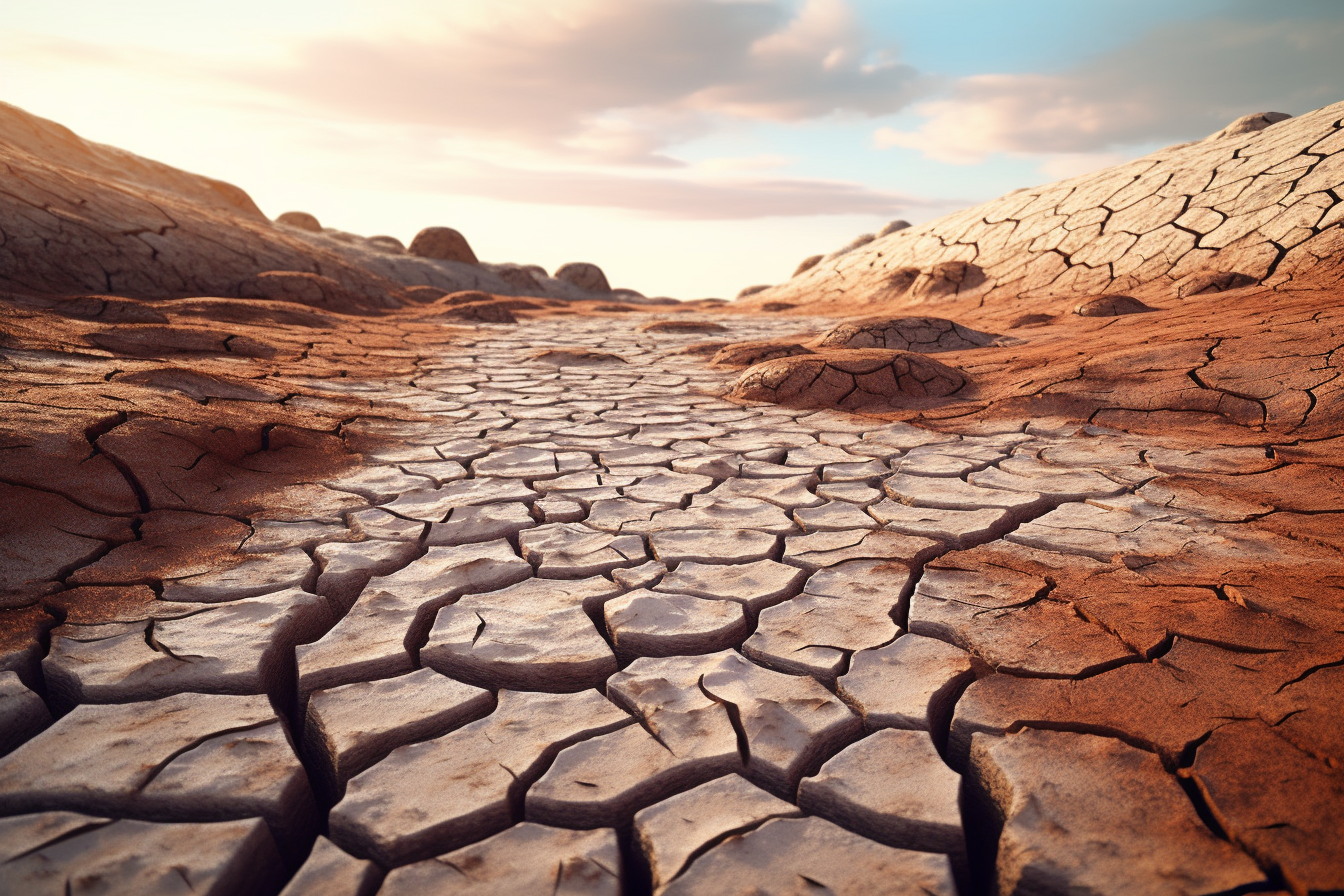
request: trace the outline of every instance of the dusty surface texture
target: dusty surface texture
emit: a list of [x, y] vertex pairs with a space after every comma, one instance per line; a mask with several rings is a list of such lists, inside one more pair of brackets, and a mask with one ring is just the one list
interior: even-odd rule
[[[732, 307], [775, 315], [864, 315], [830, 333], [800, 327], [781, 343], [811, 350], [744, 373], [736, 391], [740, 397], [818, 407], [841, 406], [908, 418], [915, 414], [951, 421], [1015, 415], [1023, 421], [1054, 413], [1130, 428], [1170, 431], [1212, 417], [1308, 439], [1329, 435], [1342, 414], [1338, 353], [1344, 328], [1338, 297], [1344, 241], [1344, 103], [1254, 130], [1239, 130], [1060, 183], [1024, 190], [937, 220], [897, 231], [829, 257], [786, 282], [740, 300]], [[869, 348], [938, 353], [935, 360], [959, 372], [963, 382], [937, 402], [922, 401], [901, 378], [855, 367], [846, 350]], [[782, 353], [757, 346], [753, 355], [763, 362]]]
[[[1299, 280], [1134, 306], [1109, 300], [1036, 329], [997, 318], [891, 311], [880, 321], [841, 321], [835, 314], [723, 313], [703, 304], [671, 312], [603, 301], [517, 299], [501, 291], [339, 307], [240, 297], [139, 297], [11, 278], [0, 313], [0, 892], [289, 893], [1330, 893], [1343, 889], [1344, 433], [1332, 377], [1341, 342], [1331, 260]], [[98, 196], [175, 195], [196, 214], [246, 215], [241, 198], [155, 168]], [[1285, 124], [1176, 152], [1214, 153], [1274, 137]], [[433, 231], [418, 251], [463, 258], [459, 235]], [[847, 257], [926, 230], [896, 230], [815, 267], [821, 277]], [[23, 252], [24, 270], [62, 274], [58, 258]], [[743, 371], [738, 362], [771, 345], [795, 346]], [[599, 273], [575, 264], [564, 282], [594, 288]], [[291, 215], [295, 234], [321, 225]]]

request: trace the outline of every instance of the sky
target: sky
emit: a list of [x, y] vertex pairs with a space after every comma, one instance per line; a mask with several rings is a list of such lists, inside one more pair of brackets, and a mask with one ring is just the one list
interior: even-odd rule
[[307, 210], [329, 227], [409, 241], [425, 225], [462, 230], [481, 259], [558, 266], [569, 261], [597, 262], [615, 285], [686, 299], [734, 295], [745, 286], [786, 280], [802, 257], [836, 249], [898, 217], [917, 223], [1018, 189], [1106, 167], [1178, 142], [1200, 139], [1241, 115], [1267, 110], [1300, 114], [1344, 98], [1344, 2], [1333, 0], [523, 0], [234, 0], [224, 5], [158, 0], [47, 0], [8, 4], [0, 26], [0, 99], [65, 125], [85, 137], [242, 186], [268, 215]]

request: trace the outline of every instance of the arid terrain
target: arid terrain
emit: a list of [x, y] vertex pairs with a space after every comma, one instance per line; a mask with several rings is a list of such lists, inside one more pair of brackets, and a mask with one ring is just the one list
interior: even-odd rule
[[1210, 137], [1113, 168], [1028, 190], [913, 227], [898, 221], [731, 301], [677, 302], [611, 286], [599, 266], [482, 262], [458, 229], [428, 226], [410, 243], [331, 230], [301, 211], [268, 220], [242, 189], [94, 143], [12, 106], [0, 105], [0, 893], [275, 894], [1205, 894], [1344, 893], [1344, 103], [1299, 116], [1249, 115]]

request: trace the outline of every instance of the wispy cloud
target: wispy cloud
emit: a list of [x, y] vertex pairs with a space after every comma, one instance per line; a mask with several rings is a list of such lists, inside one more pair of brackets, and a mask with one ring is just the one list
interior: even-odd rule
[[900, 110], [916, 96], [922, 82], [915, 71], [866, 44], [861, 26], [844, 0], [809, 0], [800, 6], [789, 0], [648, 0], [614, 3], [591, 0], [501, 0], [491, 16], [471, 8], [410, 6], [388, 13], [396, 20], [369, 34], [322, 38], [297, 45], [289, 61], [242, 75], [259, 86], [337, 115], [401, 124], [434, 124], [461, 134], [479, 134], [550, 152], [607, 163], [668, 164], [663, 148], [708, 132], [716, 119], [799, 121], [840, 113], [876, 116]]
[[1337, 50], [1344, 40], [1344, 22], [1337, 17], [1293, 17], [1293, 6], [1283, 7], [1284, 18], [1267, 22], [1251, 4], [1223, 16], [1163, 26], [1130, 45], [1059, 74], [982, 74], [958, 80], [949, 96], [917, 104], [914, 110], [927, 119], [914, 130], [878, 129], [874, 138], [879, 146], [915, 148], [937, 161], [974, 165], [994, 153], [1068, 156], [1085, 165], [1123, 147], [1201, 138], [1244, 114], [1260, 111], [1304, 112], [1338, 100], [1344, 77], [1344, 55]]

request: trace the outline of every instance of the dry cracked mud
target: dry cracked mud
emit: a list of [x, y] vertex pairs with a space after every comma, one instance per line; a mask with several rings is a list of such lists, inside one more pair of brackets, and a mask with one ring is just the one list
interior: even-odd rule
[[[738, 403], [717, 396], [733, 375], [676, 350], [699, 334], [651, 327], [640, 316], [535, 318], [522, 326], [486, 325], [386, 351], [403, 365], [398, 376], [311, 379], [300, 364], [253, 380], [248, 395], [195, 402], [188, 389], [235, 393], [243, 387], [115, 357], [5, 350], [11, 402], [35, 402], [57, 380], [73, 395], [107, 389], [134, 408], [92, 429], [48, 409], [50, 429], [70, 431], [68, 461], [4, 486], [23, 493], [30, 540], [6, 561], [5, 754], [0, 760], [5, 890], [40, 893], [91, 873], [115, 889], [134, 885], [120, 858], [137, 838], [152, 838], [144, 879], [181, 864], [198, 890], [289, 885], [285, 893], [524, 892], [560, 881], [565, 892], [791, 892], [805, 880], [838, 892], [974, 892], [998, 882], [1006, 892], [1220, 892], [1277, 885], [1308, 893], [1338, 888], [1344, 745], [1337, 734], [1344, 623], [1338, 516], [1322, 491], [1282, 508], [1245, 496], [1273, 480], [1338, 483], [1338, 469], [1261, 447], [1200, 450], [1087, 424], [1033, 424], [960, 433], [848, 414]], [[268, 441], [196, 432], [182, 411], [223, 406], [242, 419], [282, 399], [287, 413], [335, 414], [322, 465], [274, 423]], [[620, 365], [557, 364], [537, 350], [577, 342], [622, 358]], [[719, 318], [735, 339], [769, 339], [796, 322]]]
[[[979, 314], [894, 305], [865, 320], [825, 302], [695, 303], [673, 310], [590, 296], [607, 285], [593, 265], [565, 266], [567, 301], [498, 288], [499, 270], [478, 272], [490, 292], [419, 295], [394, 264], [362, 269], [339, 303], [320, 290], [241, 298], [235, 268], [203, 271], [225, 299], [174, 281], [193, 250], [174, 243], [146, 294], [87, 295], [28, 256], [0, 297], [0, 892], [273, 894], [570, 893], [1223, 894], [1344, 892], [1344, 435], [1337, 378], [1344, 337], [1333, 259], [1286, 281], [1141, 295], [1148, 310], [1079, 287], [1031, 300], [1068, 309], [1041, 327], [1015, 324], [1018, 294]], [[177, 171], [146, 168], [155, 190], [194, 196], [190, 231], [251, 203]], [[1336, 155], [1313, 136], [1318, 161], [1248, 161], [1231, 167], [1300, 192]], [[470, 248], [436, 229], [421, 245], [454, 277]], [[1289, 128], [1185, 149], [1187, 165], [1282, 136]], [[58, 214], [64, 197], [24, 226], [93, 228], [116, 208], [71, 221]], [[314, 253], [294, 242], [319, 224], [291, 215], [273, 251]], [[863, 243], [844, 257], [927, 236], [922, 225]], [[1315, 222], [1298, 246], [1338, 239], [1342, 224]], [[108, 191], [68, 181], [121, 204], [145, 198], [125, 183]], [[796, 278], [825, 279], [852, 262], [829, 259]], [[67, 145], [41, 129], [24, 153]], [[1123, 176], [1163, 191], [1142, 165]], [[238, 239], [266, 240], [264, 221]]]

